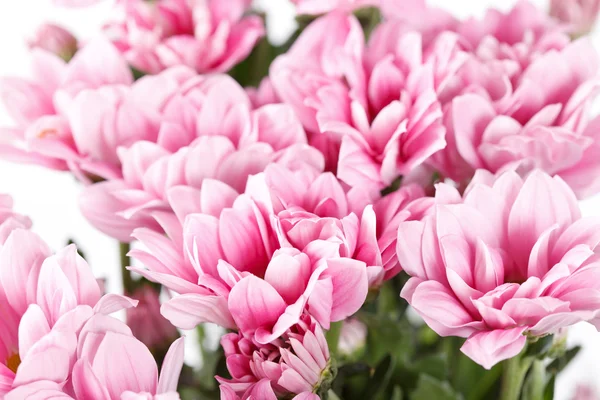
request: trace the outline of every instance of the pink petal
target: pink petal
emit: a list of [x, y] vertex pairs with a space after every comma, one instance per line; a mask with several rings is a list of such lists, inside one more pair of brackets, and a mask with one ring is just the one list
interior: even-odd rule
[[518, 355], [525, 346], [526, 342], [526, 336], [522, 333], [528, 328], [524, 327], [518, 327], [513, 329], [501, 330], [497, 330], [486, 332], [477, 333], [468, 338], [464, 345], [461, 347], [461, 351], [480, 365], [489, 370], [500, 361], [508, 359]]
[[26, 230], [17, 229], [13, 231], [5, 243], [0, 249], [0, 265], [4, 266], [0, 270], [0, 281], [5, 291], [9, 303], [17, 313], [21, 314], [26, 311], [28, 304], [34, 303], [37, 290], [38, 278], [43, 260], [51, 254], [50, 250], [46, 244], [35, 234]]
[[157, 390], [157, 394], [161, 394], [171, 392], [177, 390], [180, 375], [184, 360], [184, 339], [183, 337], [176, 340], [170, 347], [166, 355], [162, 366]]
[[449, 290], [445, 286], [438, 282], [434, 281], [424, 281], [416, 287], [412, 295], [411, 304], [415, 309], [424, 319], [429, 326], [441, 336], [468, 336], [484, 325], [480, 321], [475, 321], [465, 308]]
[[102, 400], [109, 400], [110, 396], [106, 388], [98, 379], [95, 375], [87, 359], [88, 358], [81, 358], [74, 366], [72, 375], [73, 387], [77, 398], [92, 398]]
[[325, 277], [331, 277], [333, 285], [333, 301], [331, 313], [331, 321], [339, 321], [355, 313], [365, 302], [368, 291], [368, 280], [366, 266], [363, 262], [346, 258], [332, 259], [327, 261], [327, 267], [322, 276]]
[[156, 393], [158, 378], [158, 372], [155, 361], [149, 350], [139, 341], [134, 337], [112, 332], [107, 332], [97, 350], [92, 363], [92, 368], [99, 381], [105, 385], [112, 398], [117, 398], [125, 391]]
[[245, 332], [249, 332], [261, 327], [272, 327], [285, 310], [286, 306], [285, 301], [271, 285], [264, 281], [252, 275], [244, 278], [233, 287], [230, 293], [228, 303], [230, 311], [234, 320], [241, 331]]
[[208, 322], [230, 329], [234, 329], [237, 325], [232, 318], [227, 307], [227, 300], [221, 296], [217, 296], [194, 294], [184, 294], [173, 298], [163, 304], [161, 308], [161, 314], [166, 318], [174, 325], [182, 329], [192, 329], [201, 323]]

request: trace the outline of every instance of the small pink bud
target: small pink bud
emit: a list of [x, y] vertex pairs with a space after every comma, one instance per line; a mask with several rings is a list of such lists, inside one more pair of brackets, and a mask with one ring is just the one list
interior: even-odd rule
[[43, 24], [38, 29], [28, 44], [31, 49], [38, 48], [42, 49], [57, 55], [67, 61], [71, 59], [77, 50], [77, 39], [67, 30], [59, 26], [52, 24]]
[[133, 335], [150, 349], [158, 349], [165, 347], [178, 337], [178, 333], [175, 327], [160, 314], [160, 305], [158, 292], [148, 285], [144, 285], [133, 293], [130, 297], [139, 301], [138, 306], [127, 310], [126, 319], [128, 324], [132, 331]]

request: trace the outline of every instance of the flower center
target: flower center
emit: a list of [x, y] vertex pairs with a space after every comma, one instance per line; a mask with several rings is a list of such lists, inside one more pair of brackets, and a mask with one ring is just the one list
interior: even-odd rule
[[12, 355], [7, 359], [7, 366], [12, 372], [16, 373], [21, 361], [20, 357], [18, 353], [16, 353]]

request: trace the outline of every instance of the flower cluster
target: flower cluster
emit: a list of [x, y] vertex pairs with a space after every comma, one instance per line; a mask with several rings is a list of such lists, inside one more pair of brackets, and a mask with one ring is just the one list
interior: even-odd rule
[[[582, 320], [600, 326], [600, 219], [582, 218], [576, 200], [600, 193], [600, 119], [591, 112], [599, 87], [600, 58], [588, 38], [569, 35], [590, 29], [598, 2], [562, 2], [553, 4], [551, 17], [524, 0], [507, 13], [490, 9], [482, 18], [460, 21], [446, 11], [428, 7], [424, 1], [368, 0], [294, 0], [302, 23], [294, 40], [278, 48], [262, 40], [265, 27], [247, 0], [118, 0], [101, 37], [82, 43], [60, 27], [45, 25], [31, 43], [33, 76], [1, 79], [0, 96], [14, 125], [1, 129], [0, 156], [70, 172], [82, 183], [81, 212], [96, 228], [123, 243], [132, 243], [132, 265], [123, 265], [124, 295], [102, 294], [86, 263], [72, 245], [54, 254], [30, 229], [30, 220], [12, 211], [12, 199], [0, 195], [0, 398], [176, 399], [184, 346], [176, 328], [187, 330], [210, 323], [228, 330], [220, 339], [223, 361], [210, 371], [220, 386], [198, 382], [200, 396], [218, 393], [222, 399], [312, 399], [355, 392], [357, 382], [345, 385], [353, 374], [382, 385], [357, 391], [362, 398], [396, 398], [404, 391], [419, 392], [440, 368], [426, 369], [425, 378], [408, 384], [399, 374], [420, 377], [423, 359], [412, 361], [411, 347], [430, 356], [434, 344], [420, 337], [400, 338], [416, 329], [404, 313], [408, 304], [437, 335], [467, 338], [460, 350], [486, 370], [506, 359], [518, 360], [527, 344], [543, 340]], [[517, 394], [531, 364], [529, 388], [546, 381], [527, 352], [527, 364], [506, 367], [503, 390]], [[392, 337], [386, 362], [376, 341], [386, 335]], [[64, 6], [88, 6], [96, 1], [61, 1]], [[126, 323], [109, 315], [125, 309]], [[558, 357], [555, 348], [535, 356]], [[494, 374], [480, 379], [493, 387]], [[338, 363], [345, 368], [336, 382]], [[439, 345], [448, 352], [454, 342]]]

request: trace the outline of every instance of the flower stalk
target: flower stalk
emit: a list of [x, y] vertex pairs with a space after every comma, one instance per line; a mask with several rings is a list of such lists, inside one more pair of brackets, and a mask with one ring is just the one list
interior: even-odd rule
[[523, 351], [521, 354], [505, 361], [504, 364], [504, 368], [500, 400], [519, 400], [526, 374], [531, 366], [534, 359], [531, 357], [523, 357]]
[[120, 242], [119, 243], [120, 260], [121, 268], [121, 274], [124, 294], [129, 295], [133, 293], [133, 289], [134, 283], [131, 274], [131, 272], [126, 268], [130, 266], [130, 259], [127, 254], [129, 253], [130, 249], [130, 243]]

